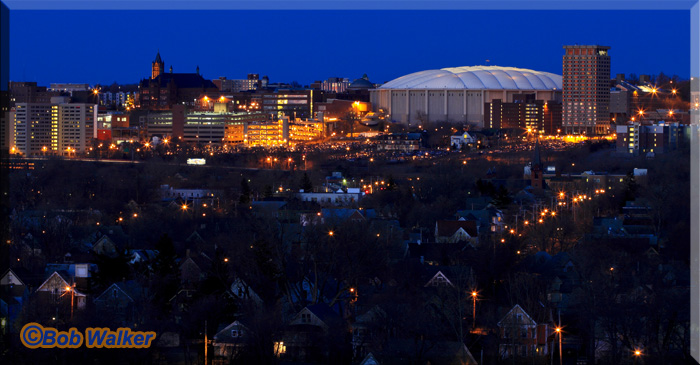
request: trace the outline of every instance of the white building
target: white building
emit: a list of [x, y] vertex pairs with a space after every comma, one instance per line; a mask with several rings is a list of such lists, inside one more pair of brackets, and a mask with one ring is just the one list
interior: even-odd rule
[[341, 189], [335, 192], [321, 192], [317, 193], [313, 192], [300, 192], [296, 195], [300, 200], [305, 201], [317, 202], [322, 206], [350, 206], [358, 204], [364, 193], [361, 192], [359, 188], [348, 188], [346, 192]]
[[450, 145], [458, 149], [461, 149], [469, 146], [473, 146], [477, 143], [477, 139], [472, 133], [468, 132], [457, 132], [451, 136]]
[[457, 124], [470, 124], [483, 127], [484, 119], [484, 105], [497, 99], [507, 102], [513, 102], [515, 94], [535, 94], [535, 100], [561, 100], [562, 76], [550, 73], [510, 67], [488, 66], [473, 66], [421, 71], [400, 77], [370, 91], [370, 100], [375, 111], [382, 109], [389, 114], [390, 120], [411, 126], [417, 126], [423, 123], [445, 121]]

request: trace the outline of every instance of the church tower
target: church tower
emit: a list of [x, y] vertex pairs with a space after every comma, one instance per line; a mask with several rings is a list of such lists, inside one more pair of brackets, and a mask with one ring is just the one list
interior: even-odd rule
[[159, 50], [155, 59], [152, 63], [152, 77], [150, 78], [154, 79], [162, 73], [164, 72], [164, 63], [161, 58]]

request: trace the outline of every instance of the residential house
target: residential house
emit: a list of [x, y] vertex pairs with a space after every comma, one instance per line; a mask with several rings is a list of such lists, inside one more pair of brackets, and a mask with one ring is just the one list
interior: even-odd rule
[[424, 286], [427, 287], [436, 287], [449, 286], [454, 287], [454, 285], [441, 270], [438, 270], [428, 281]]
[[533, 356], [534, 355], [544, 356], [550, 353], [552, 344], [550, 337], [555, 332], [552, 325], [545, 323], [538, 323], [517, 303], [497, 324], [499, 331], [500, 340], [499, 351], [501, 358]]
[[372, 349], [378, 349], [386, 341], [388, 333], [386, 324], [387, 320], [387, 314], [380, 306], [376, 305], [365, 312], [357, 316], [351, 325], [352, 337], [351, 341], [353, 349], [353, 356], [356, 360], [362, 358], [369, 354]]
[[463, 241], [462, 242], [452, 243], [408, 243], [408, 254], [411, 259], [416, 259], [422, 264], [432, 266], [445, 266], [453, 264], [456, 260], [455, 259], [463, 252], [470, 250], [474, 248], [469, 242]]
[[288, 203], [283, 200], [276, 198], [270, 198], [265, 200], [260, 201], [256, 201], [250, 202], [250, 208], [253, 215], [259, 218], [263, 218], [274, 219], [278, 218], [278, 211]]
[[231, 284], [230, 290], [233, 295], [240, 300], [248, 302], [253, 304], [257, 307], [261, 307], [263, 303], [262, 299], [258, 295], [244, 280], [239, 277]]
[[478, 231], [488, 233], [500, 233], [504, 231], [505, 221], [504, 216], [502, 211], [494, 206], [490, 204], [486, 208], [478, 210], [470, 210], [470, 209], [458, 211], [456, 215], [457, 219], [463, 218], [470, 221], [477, 221], [479, 227]]
[[471, 221], [461, 218], [456, 221], [440, 220], [436, 221], [435, 234], [435, 242], [440, 243], [454, 243], [464, 241], [469, 242], [475, 247], [478, 243], [478, 230], [476, 221]]
[[450, 138], [450, 145], [454, 148], [460, 150], [464, 148], [476, 146], [478, 139], [473, 133], [469, 132], [461, 131], [456, 131]]
[[49, 275], [54, 272], [57, 272], [72, 283], [78, 290], [85, 291], [89, 290], [90, 286], [90, 279], [97, 270], [97, 265], [89, 263], [57, 263], [53, 264], [47, 264], [45, 268], [45, 275]]
[[[361, 223], [367, 222], [367, 218], [364, 216], [362, 211], [358, 209], [343, 208], [327, 209], [325, 208], [321, 210], [322, 223], [331, 224], [341, 224], [346, 222]], [[373, 209], [371, 213], [373, 215]]]
[[98, 296], [94, 301], [96, 309], [98, 313], [107, 314], [109, 318], [114, 320], [124, 327], [140, 322], [139, 311], [143, 306], [146, 295], [146, 289], [137, 282], [133, 280], [128, 281], [118, 282], [111, 285]]
[[283, 223], [290, 224], [303, 224], [303, 217], [316, 216], [317, 213], [321, 211], [321, 207], [317, 202], [305, 201], [295, 198], [291, 198], [287, 203], [278, 210], [278, 220]]
[[376, 353], [375, 359], [381, 363], [402, 364], [417, 363], [421, 364], [442, 365], [450, 365], [454, 364], [467, 365], [477, 365], [477, 362], [465, 344], [458, 341], [435, 340], [437, 341], [399, 338], [389, 340], [381, 351]]
[[214, 356], [216, 357], [232, 359], [236, 357], [245, 346], [247, 338], [249, 335], [249, 330], [239, 319], [227, 325], [222, 325], [214, 336], [212, 343], [214, 350]]
[[186, 286], [192, 286], [196, 287], [196, 285], [205, 279], [212, 264], [212, 261], [207, 257], [203, 255], [191, 255], [189, 250], [187, 250], [186, 255], [179, 266], [181, 283]]
[[87, 296], [76, 289], [74, 284], [55, 271], [37, 288], [35, 294], [39, 310], [42, 311], [43, 317], [59, 317], [65, 319], [69, 319], [74, 312], [85, 308]]
[[380, 364], [376, 359], [372, 353], [371, 352], [367, 354], [360, 364], [361, 365], [380, 365]]
[[0, 279], [0, 299], [4, 304], [0, 322], [1, 327], [0, 332], [2, 334], [10, 333], [14, 332], [14, 324], [21, 312], [24, 304], [28, 300], [29, 288], [13, 269], [8, 269]]
[[322, 362], [327, 362], [327, 358], [329, 354], [329, 346], [337, 345], [343, 340], [333, 337], [340, 336], [344, 336], [345, 330], [342, 326], [342, 318], [336, 313], [326, 304], [315, 304], [304, 308], [295, 315], [289, 323], [279, 342], [278, 347], [283, 345], [284, 353], [280, 352], [280, 356], [291, 361]]
[[114, 227], [106, 227], [98, 232], [101, 234], [94, 242], [92, 246], [92, 253], [113, 258], [118, 256], [124, 250], [128, 244], [128, 237], [118, 225]]
[[133, 249], [128, 251], [129, 264], [131, 265], [140, 264], [145, 265], [149, 265], [154, 262], [158, 254], [158, 250]]

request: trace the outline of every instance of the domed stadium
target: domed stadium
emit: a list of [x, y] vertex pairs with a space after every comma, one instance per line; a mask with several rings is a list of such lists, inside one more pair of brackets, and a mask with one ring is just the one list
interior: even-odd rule
[[506, 102], [522, 99], [526, 95], [534, 95], [535, 100], [561, 100], [562, 76], [550, 73], [511, 67], [489, 66], [470, 66], [421, 71], [409, 74], [390, 81], [378, 88], [370, 91], [370, 99], [375, 110], [382, 109], [390, 115], [390, 120], [411, 126], [416, 126], [424, 123], [445, 121], [456, 124], [470, 124], [483, 127], [485, 104], [497, 99]]

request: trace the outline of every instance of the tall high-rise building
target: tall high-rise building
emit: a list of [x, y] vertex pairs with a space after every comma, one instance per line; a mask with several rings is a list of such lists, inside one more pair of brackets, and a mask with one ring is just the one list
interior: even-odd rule
[[96, 136], [95, 124], [97, 109], [96, 105], [80, 103], [69, 103], [68, 97], [53, 97], [50, 103], [18, 103], [10, 112], [10, 122], [13, 124], [10, 153], [19, 153], [30, 156], [43, 155], [72, 155], [85, 153], [90, 146], [92, 141]]
[[564, 46], [565, 52], [563, 59], [563, 116], [562, 125], [566, 133], [577, 134], [604, 134], [608, 132], [610, 125], [609, 103], [610, 99], [610, 57], [607, 52], [611, 47], [594, 45], [574, 45]]

